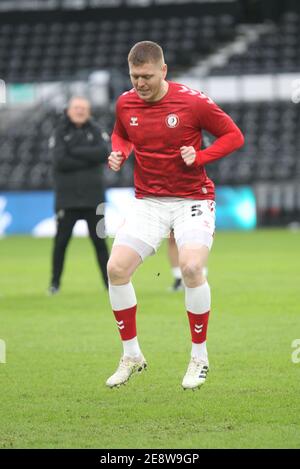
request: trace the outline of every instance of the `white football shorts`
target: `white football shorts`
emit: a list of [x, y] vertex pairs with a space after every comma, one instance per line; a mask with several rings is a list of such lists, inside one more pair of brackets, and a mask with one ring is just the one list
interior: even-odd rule
[[124, 223], [119, 229], [114, 240], [114, 245], [127, 245], [134, 249], [144, 261], [146, 257], [155, 253], [159, 247], [163, 239], [169, 237], [172, 229], [174, 231], [174, 235], [178, 248], [186, 244], [197, 244], [204, 245], [211, 249], [215, 227], [215, 202], [211, 200], [195, 200], [182, 198], [164, 197], [148, 197], [146, 198], [133, 200], [132, 206]]

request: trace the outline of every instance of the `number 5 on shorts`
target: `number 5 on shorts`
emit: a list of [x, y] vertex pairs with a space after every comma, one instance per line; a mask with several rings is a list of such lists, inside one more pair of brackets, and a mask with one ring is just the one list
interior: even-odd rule
[[203, 213], [201, 209], [200, 210], [201, 205], [195, 205], [191, 206], [191, 216], [193, 217], [202, 215], [202, 213]]

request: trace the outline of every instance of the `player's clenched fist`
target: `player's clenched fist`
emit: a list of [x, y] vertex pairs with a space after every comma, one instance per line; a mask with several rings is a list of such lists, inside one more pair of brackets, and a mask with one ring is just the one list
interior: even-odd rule
[[118, 151], [112, 151], [108, 158], [108, 162], [109, 168], [116, 172], [120, 170], [123, 159], [122, 152]]
[[183, 160], [187, 166], [189, 166], [193, 164], [196, 158], [196, 150], [191, 146], [182, 146], [180, 149], [181, 155]]

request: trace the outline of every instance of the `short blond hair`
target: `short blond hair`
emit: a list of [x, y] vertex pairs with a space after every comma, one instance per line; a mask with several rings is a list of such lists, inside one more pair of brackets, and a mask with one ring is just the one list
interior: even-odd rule
[[164, 56], [163, 51], [160, 45], [154, 42], [150, 41], [142, 41], [135, 44], [131, 49], [128, 55], [128, 63], [132, 65], [137, 66], [142, 65], [146, 63], [160, 63], [164, 64]]

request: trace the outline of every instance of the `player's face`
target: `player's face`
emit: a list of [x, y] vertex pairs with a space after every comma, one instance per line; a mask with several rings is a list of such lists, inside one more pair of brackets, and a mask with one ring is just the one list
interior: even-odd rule
[[129, 63], [129, 70], [131, 81], [139, 97], [145, 101], [150, 102], [156, 101], [162, 98], [165, 93], [165, 88], [166, 82], [164, 81], [166, 76], [167, 70], [167, 65], [159, 63], [146, 63], [139, 66], [135, 66]]
[[68, 108], [67, 113], [70, 119], [75, 125], [80, 126], [84, 124], [90, 117], [90, 106], [89, 102], [84, 99], [77, 99], [75, 98], [71, 100], [71, 101]]

